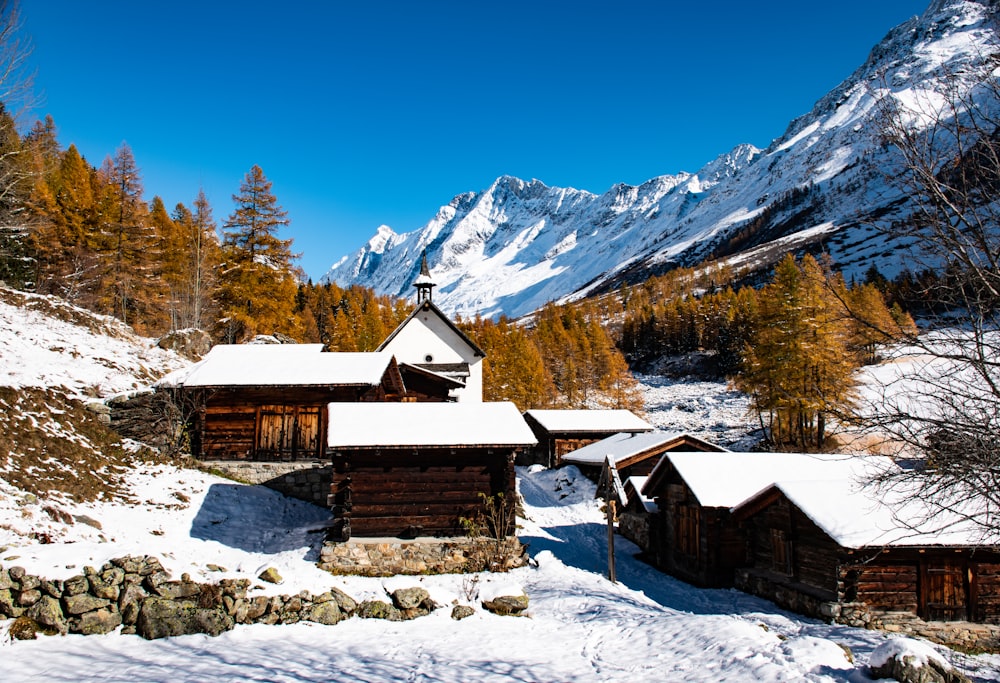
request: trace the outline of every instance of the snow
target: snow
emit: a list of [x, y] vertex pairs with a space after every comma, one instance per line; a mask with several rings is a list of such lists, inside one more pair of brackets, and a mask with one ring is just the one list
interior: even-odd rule
[[668, 452], [650, 475], [648, 486], [660, 476], [669, 462], [688, 486], [702, 506], [733, 508], [778, 481], [809, 479], [820, 479], [825, 481], [860, 480], [876, 469], [893, 467], [890, 459], [876, 456], [853, 456], [837, 454], [706, 452]]
[[562, 461], [574, 464], [594, 466], [602, 465], [609, 456], [616, 465], [629, 458], [682, 439], [686, 434], [679, 432], [667, 432], [656, 431], [644, 433], [624, 433], [616, 434], [573, 451], [562, 456]]
[[[198, 635], [150, 641], [116, 632], [102, 636], [52, 636], [30, 641], [13, 641], [6, 632], [11, 622], [0, 622], [0, 666], [4, 683], [44, 680], [55, 683], [213, 681], [461, 681], [469, 683], [511, 681], [574, 681], [584, 683], [659, 681], [867, 681], [864, 666], [888, 639], [885, 633], [822, 623], [779, 610], [772, 603], [732, 590], [696, 589], [637, 560], [638, 547], [616, 537], [617, 584], [606, 580], [606, 523], [593, 484], [572, 466], [553, 471], [537, 466], [516, 470], [523, 505], [517, 532], [530, 551], [531, 564], [508, 573], [376, 578], [328, 575], [315, 566], [329, 511], [287, 498], [267, 488], [250, 486], [172, 465], [136, 465], [127, 478], [131, 501], [75, 503], [66, 498], [38, 499], [0, 481], [0, 566], [24, 566], [30, 573], [63, 580], [122, 555], [153, 554], [176, 579], [186, 572], [196, 581], [212, 582], [227, 578], [251, 580], [250, 595], [320, 593], [336, 586], [356, 599], [384, 599], [397, 587], [422, 586], [442, 608], [409, 623], [352, 618], [333, 627], [307, 623], [282, 626], [240, 626], [215, 638]], [[53, 378], [82, 391], [91, 381], [110, 394], [139, 386], [150, 364], [162, 373], [183, 364], [175, 355], [150, 350], [150, 341], [132, 335], [124, 342], [21, 310], [1, 307], [0, 348], [16, 369], [20, 386], [37, 386]], [[734, 434], [743, 417], [738, 398], [721, 383], [651, 381], [646, 377], [650, 421], [687, 418], [701, 433]], [[967, 656], [926, 645], [980, 681], [1000, 681], [1000, 656]], [[499, 617], [480, 608], [483, 598], [521, 590], [530, 598], [529, 618]], [[32, 356], [20, 337], [75, 351]], [[474, 615], [458, 623], [448, 616], [455, 601], [476, 608]], [[284, 579], [279, 586], [255, 580], [264, 568], [275, 567]], [[72, 525], [56, 521], [43, 511], [48, 504], [74, 516]], [[96, 373], [97, 359], [121, 363]], [[476, 419], [489, 420], [488, 412], [476, 412]], [[34, 531], [52, 541], [39, 543]]]
[[474, 446], [479, 445], [532, 446], [538, 443], [515, 405], [509, 402], [460, 403], [331, 403], [328, 408], [329, 420], [328, 445], [332, 448], [395, 446]]
[[873, 667], [881, 667], [893, 659], [913, 658], [915, 666], [924, 666], [930, 661], [935, 661], [947, 669], [950, 665], [946, 661], [936, 650], [925, 642], [909, 638], [894, 638], [879, 646], [872, 654], [868, 663]]
[[391, 362], [393, 354], [383, 352], [323, 353], [324, 344], [243, 344], [243, 345], [215, 345], [201, 361], [190, 368], [178, 371], [160, 381], [161, 386], [209, 387], [238, 386], [290, 386], [377, 385]]
[[[109, 317], [99, 316], [54, 299], [3, 289], [4, 298], [24, 298], [26, 305], [14, 305], [0, 300], [0, 365], [0, 386], [17, 387], [64, 387], [72, 395], [83, 398], [112, 395], [139, 389], [152, 380], [186, 364], [178, 355], [155, 346], [155, 340], [139, 337], [123, 324]], [[73, 320], [82, 320], [87, 324], [74, 324]]]
[[562, 410], [550, 409], [533, 409], [525, 412], [548, 431], [554, 433], [575, 432], [648, 431], [653, 429], [652, 425], [628, 410], [620, 409], [583, 410], [573, 409]]
[[[139, 498], [151, 497], [152, 503], [131, 506], [97, 504], [85, 509], [103, 525], [104, 543], [93, 540], [94, 529], [76, 524], [55, 544], [9, 547], [0, 554], [3, 566], [18, 564], [51, 577], [78, 574], [83, 566], [141, 549], [154, 552], [175, 577], [186, 570], [197, 580], [255, 577], [265, 566], [277, 567], [285, 582], [277, 587], [254, 580], [250, 595], [340, 589], [358, 599], [382, 598], [398, 587], [421, 586], [443, 607], [426, 617], [409, 622], [352, 619], [337, 625], [240, 626], [218, 637], [189, 636], [153, 641], [124, 635], [44, 637], [35, 641], [0, 640], [5, 682], [18, 683], [33, 680], [125, 683], [171, 681], [391, 681], [614, 681], [865, 681], [864, 663], [888, 639], [883, 633], [828, 625], [777, 610], [770, 603], [735, 591], [696, 589], [659, 572], [632, 557], [638, 548], [618, 537], [617, 585], [605, 579], [605, 523], [592, 484], [575, 470], [518, 469], [519, 488], [524, 500], [524, 515], [519, 521], [521, 539], [529, 543], [533, 565], [508, 573], [378, 578], [330, 576], [314, 566], [320, 536], [309, 531], [327, 512], [285, 499], [268, 489], [244, 486], [188, 470], [161, 467], [136, 471], [133, 481]], [[499, 617], [478, 608], [483, 599], [522, 591], [530, 597], [529, 618]], [[965, 666], [984, 680], [1000, 680], [1000, 657], [966, 657]], [[453, 600], [476, 607], [474, 616], [456, 623], [449, 616]], [[190, 496], [189, 504], [179, 504], [174, 491]], [[843, 646], [850, 647], [858, 663], [848, 661]], [[207, 570], [209, 563], [225, 567], [225, 573]]]
[[[899, 490], [880, 490], [877, 486], [864, 484], [856, 479], [826, 479], [827, 480], [779, 481], [774, 485], [808, 517], [842, 547], [859, 548], [867, 546], [973, 546], [982, 543], [983, 529], [969, 521], [970, 516], [951, 509], [943, 511]], [[971, 507], [973, 501], [965, 501]]]

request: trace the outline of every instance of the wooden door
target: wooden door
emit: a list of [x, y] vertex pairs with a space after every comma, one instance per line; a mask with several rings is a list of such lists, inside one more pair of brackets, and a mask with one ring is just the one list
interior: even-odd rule
[[295, 437], [293, 447], [293, 457], [303, 459], [319, 457], [320, 453], [321, 419], [321, 407], [303, 406], [298, 409], [295, 424]]
[[293, 450], [295, 416], [293, 407], [274, 405], [260, 407], [257, 445], [255, 451], [255, 460], [286, 460], [292, 458]]
[[922, 618], [929, 621], [951, 621], [968, 619], [968, 571], [966, 562], [956, 559], [926, 560], [922, 567], [923, 590], [921, 591], [923, 599]]

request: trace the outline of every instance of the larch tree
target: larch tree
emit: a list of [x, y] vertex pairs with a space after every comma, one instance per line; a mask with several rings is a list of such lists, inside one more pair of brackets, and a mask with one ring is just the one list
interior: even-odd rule
[[217, 337], [228, 343], [240, 342], [259, 334], [281, 334], [297, 336], [299, 327], [295, 313], [297, 288], [296, 269], [292, 266], [296, 256], [291, 251], [292, 240], [278, 238], [279, 229], [289, 224], [286, 212], [281, 208], [272, 192], [272, 185], [259, 166], [254, 165], [244, 178], [239, 193], [232, 197], [236, 207], [223, 226], [222, 263], [219, 270], [219, 318], [217, 322]]
[[734, 385], [749, 395], [769, 441], [776, 446], [788, 444], [804, 449], [821, 448], [825, 438], [826, 424], [829, 417], [846, 413], [852, 405], [854, 381], [852, 375], [855, 365], [847, 347], [848, 333], [846, 318], [838, 301], [830, 295], [827, 283], [829, 275], [811, 256], [805, 256], [800, 264], [790, 254], [776, 266], [774, 280], [759, 293], [757, 305], [759, 318], [751, 342], [746, 346], [740, 371], [734, 376]]
[[212, 313], [217, 269], [221, 261], [221, 251], [211, 206], [203, 190], [199, 191], [193, 205], [193, 212], [181, 203], [176, 206], [172, 218], [178, 227], [181, 264], [179, 287], [180, 302], [180, 318], [179, 323], [181, 327], [203, 329]]

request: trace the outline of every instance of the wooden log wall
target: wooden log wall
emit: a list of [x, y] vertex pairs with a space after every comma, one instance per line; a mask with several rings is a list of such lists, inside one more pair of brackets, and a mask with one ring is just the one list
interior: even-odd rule
[[[357, 387], [290, 387], [292, 388], [232, 389], [202, 392], [199, 401], [202, 407], [194, 425], [193, 453], [199, 458], [209, 460], [258, 460], [258, 448], [274, 442], [274, 434], [261, 433], [261, 411], [274, 413], [305, 408], [311, 422], [325, 414], [326, 403], [344, 401], [351, 402], [360, 400], [369, 390]], [[319, 424], [315, 452], [304, 452], [298, 455], [302, 459], [313, 459], [323, 456], [323, 451], [319, 446], [324, 442], [325, 424]], [[270, 460], [283, 459], [266, 449], [260, 455]], [[269, 423], [272, 427], [282, 421], [276, 420]]]
[[503, 493], [506, 500], [513, 501], [515, 493], [514, 482], [513, 451], [500, 449], [490, 452], [485, 449], [421, 449], [415, 453], [412, 448], [399, 451], [383, 449], [379, 452], [368, 450], [339, 451], [334, 454], [331, 500], [335, 518], [348, 521], [351, 537], [465, 536], [467, 532], [460, 520], [474, 517], [482, 508], [481, 494], [487, 496]]
[[843, 599], [848, 602], [862, 602], [877, 610], [909, 612], [916, 616], [918, 612], [918, 566], [914, 563], [879, 562], [876, 558], [865, 564], [846, 564], [840, 569], [843, 580]]
[[1000, 558], [987, 562], [974, 562], [971, 567], [973, 579], [971, 600], [972, 604], [972, 620], [983, 623], [1000, 624]]

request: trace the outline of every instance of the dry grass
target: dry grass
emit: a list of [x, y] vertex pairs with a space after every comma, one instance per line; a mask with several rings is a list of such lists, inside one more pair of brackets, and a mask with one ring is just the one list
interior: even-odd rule
[[158, 454], [146, 448], [130, 449], [120, 438], [80, 401], [70, 398], [60, 390], [48, 389], [0, 387], [0, 476], [14, 487], [43, 498], [52, 493], [59, 493], [80, 502], [99, 500], [128, 500], [124, 477], [136, 461], [162, 460]]

